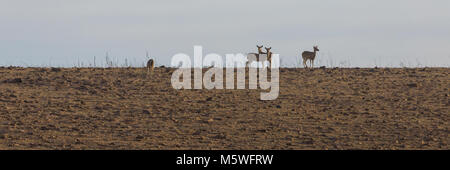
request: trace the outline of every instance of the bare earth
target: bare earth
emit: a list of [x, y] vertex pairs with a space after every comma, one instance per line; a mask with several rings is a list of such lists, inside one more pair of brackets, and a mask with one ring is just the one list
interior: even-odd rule
[[94, 69], [90, 68], [53, 69], [49, 68], [0, 68], [0, 149], [253, 149], [426, 149], [449, 149], [450, 89], [450, 68], [388, 69], [384, 68], [348, 69], [288, 69], [284, 68], [280, 70], [280, 94], [278, 99], [273, 101], [263, 101], [259, 100], [261, 90], [176, 90], [172, 88], [170, 80], [173, 69], [165, 68], [156, 68], [153, 76], [147, 76], [145, 69], [133, 68]]

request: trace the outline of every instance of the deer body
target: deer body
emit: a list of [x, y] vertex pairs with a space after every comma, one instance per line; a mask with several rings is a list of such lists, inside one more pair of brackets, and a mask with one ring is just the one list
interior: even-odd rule
[[302, 54], [303, 61], [303, 65], [306, 69], [308, 67], [307, 64], [308, 59], [310, 62], [311, 68], [313, 68], [314, 59], [315, 59], [317, 51], [319, 51], [318, 47], [316, 46], [314, 46], [314, 52], [306, 51], [305, 50]]

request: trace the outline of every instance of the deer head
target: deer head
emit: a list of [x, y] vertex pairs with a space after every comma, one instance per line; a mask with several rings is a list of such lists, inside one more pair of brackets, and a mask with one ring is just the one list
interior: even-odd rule
[[318, 46], [314, 46], [314, 51], [319, 51]]
[[257, 45], [259, 55], [260, 54], [264, 53], [262, 51], [263, 46], [262, 45], [260, 46]]
[[258, 51], [262, 51], [260, 50], [264, 47], [262, 45], [260, 46], [257, 45]]

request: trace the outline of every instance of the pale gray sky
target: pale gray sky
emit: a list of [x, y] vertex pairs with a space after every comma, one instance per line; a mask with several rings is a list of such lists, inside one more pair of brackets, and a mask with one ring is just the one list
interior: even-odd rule
[[276, 1], [262, 0], [177, 0], [126, 0], [80, 0], [72, 1], [50, 0], [0, 0], [0, 65], [43, 66], [75, 66], [80, 61], [93, 64], [93, 56], [97, 57], [97, 64], [104, 62], [106, 50], [122, 64], [126, 57], [130, 63], [144, 63], [146, 50], [156, 59], [158, 64], [169, 65], [172, 55], [183, 52], [192, 55], [194, 45], [203, 45], [204, 54], [211, 52], [222, 54], [256, 52], [255, 44], [260, 44], [272, 47], [273, 52], [281, 54], [282, 64], [292, 66], [299, 62], [298, 57], [302, 50], [312, 50], [312, 45], [319, 45], [320, 52], [315, 65], [349, 65], [354, 67], [391, 66], [397, 66], [401, 64], [414, 67], [418, 65], [449, 67], [450, 59], [450, 1], [446, 0], [283, 0]]

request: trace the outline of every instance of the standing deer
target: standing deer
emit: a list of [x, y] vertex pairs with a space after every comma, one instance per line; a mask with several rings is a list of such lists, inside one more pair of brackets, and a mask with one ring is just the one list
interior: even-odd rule
[[151, 72], [149, 71], [153, 72], [154, 68], [154, 63], [155, 63], [153, 59], [149, 59], [146, 66], [147, 68], [147, 73]]
[[272, 52], [270, 52], [271, 48], [271, 47], [267, 48], [264, 49], [266, 49], [267, 59], [269, 63], [269, 67], [271, 67], [271, 62], [272, 62], [271, 58], [272, 56]]
[[[262, 51], [263, 46], [262, 45], [260, 46], [256, 45], [257, 49], [258, 49], [258, 53], [249, 53], [247, 56], [247, 60], [248, 60], [246, 65], [250, 64], [254, 62], [258, 62], [259, 60], [259, 56], [262, 55], [267, 54]], [[255, 58], [253, 58], [253, 59], [248, 56], [255, 56]]]
[[318, 46], [314, 46], [313, 49], [314, 47], [314, 52], [306, 51], [305, 50], [302, 54], [303, 61], [303, 65], [306, 69], [307, 67], [307, 60], [310, 60], [311, 68], [313, 68], [314, 59], [315, 59], [317, 51], [319, 51]]

